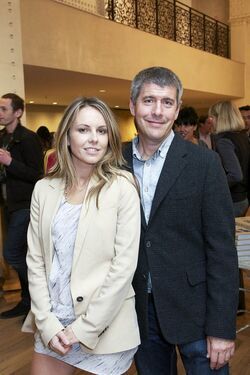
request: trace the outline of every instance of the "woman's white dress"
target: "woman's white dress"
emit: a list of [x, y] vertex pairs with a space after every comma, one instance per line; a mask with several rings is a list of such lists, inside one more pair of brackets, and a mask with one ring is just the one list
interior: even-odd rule
[[[74, 245], [82, 204], [76, 205], [68, 203], [64, 198], [54, 219], [52, 225], [52, 237], [54, 245], [54, 253], [49, 283], [49, 290], [51, 298], [52, 310], [65, 327], [72, 323], [75, 319], [73, 304], [70, 288], [70, 282]], [[137, 347], [126, 351], [110, 354], [93, 354], [85, 353], [81, 348], [79, 344], [74, 344], [72, 348], [66, 355], [62, 356], [56, 353], [49, 348], [45, 346], [41, 339], [38, 330], [35, 335], [35, 352], [48, 355], [61, 360], [78, 368], [87, 371], [100, 375], [117, 375], [122, 374], [127, 371], [131, 364]]]

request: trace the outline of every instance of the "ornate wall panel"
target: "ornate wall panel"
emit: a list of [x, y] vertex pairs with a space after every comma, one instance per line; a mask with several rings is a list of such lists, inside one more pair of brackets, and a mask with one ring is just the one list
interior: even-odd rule
[[104, 1], [102, 0], [54, 0], [54, 1], [83, 10], [88, 12], [97, 14], [102, 15], [106, 14], [105, 13], [104, 5]]

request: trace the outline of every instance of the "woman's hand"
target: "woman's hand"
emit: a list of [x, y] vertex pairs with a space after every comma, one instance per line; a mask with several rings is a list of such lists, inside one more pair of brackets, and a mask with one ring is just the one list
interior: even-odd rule
[[77, 337], [75, 335], [71, 327], [72, 326], [67, 326], [64, 330], [64, 332], [67, 338], [70, 343], [70, 345], [75, 344], [73, 343], [78, 343], [79, 341]]
[[53, 351], [60, 355], [64, 355], [68, 353], [69, 352], [71, 348], [71, 344], [65, 333], [65, 330], [61, 330], [63, 331], [58, 332], [50, 341], [48, 345]]

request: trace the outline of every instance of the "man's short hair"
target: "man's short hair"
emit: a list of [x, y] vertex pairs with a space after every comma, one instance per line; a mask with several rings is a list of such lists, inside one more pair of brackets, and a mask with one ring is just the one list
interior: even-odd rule
[[13, 109], [13, 111], [16, 111], [20, 109], [23, 111], [24, 111], [24, 100], [20, 97], [17, 95], [13, 93], [9, 93], [2, 95], [2, 98], [7, 99], [11, 99], [11, 105]]
[[179, 104], [183, 93], [183, 89], [181, 81], [175, 73], [169, 69], [164, 67], [150, 67], [139, 72], [134, 78], [132, 82], [131, 87], [130, 97], [133, 104], [135, 104], [143, 85], [147, 83], [152, 83], [161, 87], [167, 86], [176, 88], [177, 95], [176, 100], [177, 98], [177, 104]]
[[249, 111], [250, 110], [250, 106], [248, 105], [243, 106], [239, 107], [239, 110], [242, 111]]

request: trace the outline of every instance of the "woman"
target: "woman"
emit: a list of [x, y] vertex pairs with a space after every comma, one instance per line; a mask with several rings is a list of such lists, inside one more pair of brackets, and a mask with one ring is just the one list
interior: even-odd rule
[[209, 110], [209, 115], [213, 123], [215, 134], [215, 149], [220, 156], [227, 178], [229, 186], [234, 207], [235, 217], [244, 216], [248, 208], [249, 203], [247, 198], [248, 190], [250, 151], [249, 141], [246, 133], [244, 123], [238, 108], [228, 101], [215, 103]]
[[122, 169], [123, 163], [118, 127], [110, 110], [105, 103], [95, 98], [79, 98], [69, 105], [59, 125], [56, 137], [56, 163], [46, 178], [38, 182], [33, 193], [31, 208], [31, 219], [28, 235], [28, 252], [27, 259], [32, 312], [25, 321], [23, 330], [27, 331], [32, 327], [27, 327], [34, 314], [36, 328], [34, 353], [31, 371], [31, 375], [57, 374], [64, 375], [73, 374], [76, 367], [95, 374], [122, 374], [129, 368], [139, 343], [139, 334], [134, 304], [134, 292], [131, 284], [137, 261], [140, 231], [140, 206], [138, 193], [132, 175]]
[[177, 120], [175, 122], [175, 132], [179, 133], [184, 139], [193, 143], [199, 145], [206, 147], [208, 147], [204, 141], [197, 139], [194, 134], [197, 128], [198, 120], [198, 116], [194, 108], [192, 107], [185, 107], [180, 110]]

